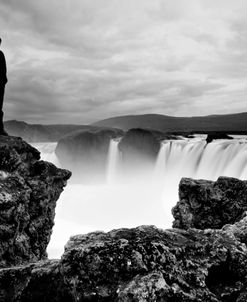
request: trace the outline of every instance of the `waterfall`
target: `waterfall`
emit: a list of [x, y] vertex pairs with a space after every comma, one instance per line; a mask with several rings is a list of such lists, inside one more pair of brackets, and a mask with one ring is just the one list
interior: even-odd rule
[[189, 140], [187, 141], [183, 140], [165, 141], [162, 145], [156, 163], [156, 177], [160, 179], [161, 176], [164, 182], [168, 181], [172, 178], [175, 179], [179, 179], [182, 177], [202, 178], [204, 179], [215, 180], [220, 176], [228, 176], [243, 179], [247, 177], [247, 141], [243, 141], [236, 139], [231, 140], [222, 140], [214, 141], [210, 144], [206, 144], [205, 140]]
[[[63, 247], [67, 241], [70, 235], [78, 234], [97, 230], [107, 231], [115, 228], [128, 227], [135, 227], [139, 225], [155, 225], [161, 228], [171, 227], [173, 219], [171, 209], [178, 200], [178, 185], [181, 177], [188, 177], [214, 180], [221, 176], [229, 176], [247, 180], [247, 138], [236, 137], [232, 140], [217, 140], [207, 144], [203, 135], [192, 139], [167, 140], [162, 143], [155, 165], [154, 169], [127, 172], [127, 177], [122, 179], [121, 174], [122, 169], [120, 153], [118, 149], [118, 141], [112, 139], [109, 144], [108, 158], [106, 170], [106, 183], [97, 183], [89, 185], [85, 183], [77, 184], [69, 181], [57, 204], [55, 223], [51, 240], [48, 249], [49, 256], [53, 258], [60, 257], [63, 251]], [[57, 165], [58, 161], [55, 153], [56, 143], [38, 143], [34, 145], [41, 153], [41, 158], [52, 162]], [[145, 181], [138, 182], [144, 176]]]
[[117, 175], [117, 168], [120, 156], [119, 155], [118, 143], [120, 143], [117, 140], [111, 139], [109, 145], [108, 157], [107, 164], [107, 184], [111, 185], [112, 184], [115, 182]]

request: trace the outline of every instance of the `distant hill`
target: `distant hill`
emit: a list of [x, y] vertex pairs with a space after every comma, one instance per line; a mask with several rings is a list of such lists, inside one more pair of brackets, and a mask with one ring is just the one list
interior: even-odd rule
[[247, 134], [247, 112], [243, 113], [224, 115], [215, 115], [192, 117], [175, 117], [164, 115], [153, 114], [137, 115], [132, 115], [115, 117], [99, 121], [90, 125], [79, 125], [63, 124], [53, 125], [31, 124], [21, 121], [11, 120], [4, 123], [6, 131], [11, 135], [21, 137], [29, 142], [43, 142], [56, 141], [68, 134], [77, 131], [81, 131], [85, 130], [96, 131], [100, 129], [121, 129], [126, 131], [132, 128], [140, 128], [153, 130], [153, 133], [158, 137], [163, 137], [166, 133], [171, 134], [207, 133], [216, 132], [222, 132], [232, 134]]
[[153, 114], [120, 116], [102, 120], [92, 124], [94, 126], [119, 128], [123, 130], [127, 130], [133, 128], [142, 128], [151, 129], [168, 133], [180, 132], [183, 133], [193, 132], [202, 133], [206, 133], [214, 131], [221, 132], [238, 133], [242, 133], [247, 134], [247, 112], [242, 113], [223, 115], [211, 115], [207, 116], [187, 117], [175, 117], [164, 115]]
[[71, 125], [67, 124], [63, 125], [53, 125], [31, 124], [21, 121], [11, 120], [5, 122], [4, 125], [6, 130], [10, 135], [22, 137], [24, 139], [29, 142], [53, 142], [57, 141], [61, 138], [70, 133], [77, 131], [89, 130], [95, 131], [102, 128], [107, 129], [110, 127], [101, 127], [90, 125]]

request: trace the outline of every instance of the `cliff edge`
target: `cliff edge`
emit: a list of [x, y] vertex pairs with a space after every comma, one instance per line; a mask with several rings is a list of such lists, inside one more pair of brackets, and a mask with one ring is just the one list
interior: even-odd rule
[[0, 136], [0, 240], [0, 267], [5, 267], [43, 259], [47, 257], [46, 252], [46, 248], [50, 240], [54, 220], [56, 203], [67, 181], [71, 175], [69, 171], [56, 168], [53, 164], [47, 162], [41, 161], [39, 152], [21, 139], [16, 137], [8, 137]]

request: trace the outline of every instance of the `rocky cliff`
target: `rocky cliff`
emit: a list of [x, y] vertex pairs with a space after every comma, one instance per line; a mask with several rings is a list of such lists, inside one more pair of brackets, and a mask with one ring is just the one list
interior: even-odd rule
[[77, 182], [89, 182], [93, 183], [104, 180], [106, 175], [106, 169], [110, 139], [119, 137], [124, 134], [121, 130], [115, 129], [92, 129], [90, 130], [80, 130], [67, 135], [59, 140], [55, 152], [62, 166], [67, 168], [73, 172], [73, 180]]
[[4, 267], [25, 262], [35, 261], [46, 258], [46, 248], [49, 242], [54, 221], [56, 202], [65, 185], [71, 174], [69, 171], [58, 169], [53, 165], [47, 162], [41, 161], [39, 152], [19, 138], [0, 136], [0, 240], [0, 267]]
[[[228, 178], [221, 178], [216, 182], [195, 181], [191, 179], [182, 180], [179, 188], [180, 200], [174, 213], [176, 224], [180, 227], [167, 230], [162, 230], [152, 226], [141, 226], [137, 228], [113, 230], [107, 233], [101, 232], [95, 232], [71, 237], [65, 248], [65, 252], [60, 260], [44, 260], [32, 263], [0, 269], [0, 301], [23, 302], [50, 302], [100, 301], [175, 302], [247, 302], [247, 293], [246, 289], [247, 281], [247, 217], [245, 213], [246, 199], [239, 200], [246, 195], [246, 182]], [[231, 219], [225, 220], [224, 216], [217, 225], [208, 226], [209, 221], [207, 217], [217, 217], [218, 213], [215, 209], [208, 213], [210, 208], [204, 205], [203, 200], [206, 205], [215, 204], [228, 216], [232, 215]], [[195, 228], [198, 212], [201, 220], [204, 216], [205, 223]], [[233, 210], [235, 201], [238, 201], [238, 211]], [[28, 171], [22, 175], [25, 182], [28, 177]], [[199, 211], [190, 210], [192, 206], [199, 209]], [[41, 185], [40, 194], [45, 190]], [[189, 218], [189, 225], [186, 219], [186, 213]], [[48, 176], [43, 174], [43, 181]], [[68, 178], [68, 172], [63, 172]]]
[[199, 180], [195, 180], [184, 178], [180, 181], [179, 190], [179, 201], [172, 211], [175, 219], [172, 227], [184, 229], [192, 228], [205, 229], [209, 228], [218, 229], [222, 228], [225, 224], [233, 224], [241, 219], [244, 211], [247, 211], [247, 181], [243, 181], [233, 178], [220, 177], [217, 181]]
[[119, 144], [119, 148], [122, 152], [124, 161], [128, 161], [132, 164], [138, 160], [138, 159], [145, 163], [145, 161], [150, 160], [155, 161], [157, 157], [158, 153], [160, 149], [160, 144], [159, 139], [157, 139], [155, 135], [150, 131], [145, 129], [130, 129], [122, 138]]

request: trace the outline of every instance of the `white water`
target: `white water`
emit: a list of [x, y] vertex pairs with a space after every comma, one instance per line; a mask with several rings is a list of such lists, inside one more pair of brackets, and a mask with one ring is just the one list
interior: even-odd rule
[[118, 144], [119, 142], [115, 140], [111, 140], [110, 142], [108, 155], [107, 172], [107, 184], [111, 185], [112, 183], [113, 185], [116, 179], [118, 164], [120, 160], [120, 154], [118, 148]]
[[[247, 137], [237, 137], [233, 140], [217, 140], [207, 145], [203, 137], [197, 137], [193, 139], [185, 139], [163, 142], [153, 171], [146, 172], [148, 176], [143, 183], [143, 171], [131, 172], [129, 183], [117, 181], [117, 175], [122, 166], [118, 164], [121, 160], [116, 141], [110, 141], [107, 174], [107, 183], [103, 185], [77, 185], [68, 183], [57, 204], [55, 224], [51, 241], [48, 248], [49, 257], [59, 257], [63, 252], [63, 247], [68, 240], [70, 235], [80, 234], [98, 230], [107, 231], [114, 228], [127, 227], [133, 227], [143, 224], [153, 224], [161, 228], [171, 227], [172, 220], [171, 209], [178, 200], [178, 183], [182, 177], [189, 177], [215, 180], [220, 176], [229, 176], [247, 180]], [[59, 164], [54, 152], [56, 144], [52, 143], [41, 143], [33, 145], [41, 151], [42, 159]]]

